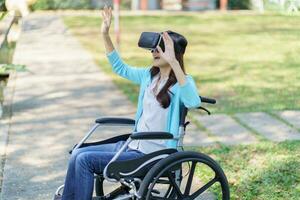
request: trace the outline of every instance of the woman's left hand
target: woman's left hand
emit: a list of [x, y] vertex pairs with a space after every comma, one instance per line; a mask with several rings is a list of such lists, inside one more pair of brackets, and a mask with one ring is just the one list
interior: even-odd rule
[[174, 46], [174, 43], [172, 39], [167, 32], [163, 32], [162, 38], [163, 38], [165, 49], [164, 53], [159, 45], [158, 47], [157, 45], [157, 49], [159, 52], [161, 57], [165, 60], [172, 66], [171, 63], [174, 63], [172, 62], [176, 61]]

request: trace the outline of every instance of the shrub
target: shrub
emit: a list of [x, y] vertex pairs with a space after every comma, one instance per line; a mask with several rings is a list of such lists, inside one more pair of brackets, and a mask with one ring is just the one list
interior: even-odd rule
[[90, 0], [37, 0], [35, 4], [32, 5], [32, 9], [35, 10], [48, 10], [65, 9], [88, 9], [91, 7]]
[[[66, 9], [98, 9], [102, 8], [105, 4], [110, 5], [112, 5], [112, 0], [107, 0], [103, 1], [99, 0], [37, 0], [36, 3], [30, 7], [34, 10], [47, 10]], [[131, 5], [131, 0], [122, 0], [121, 2], [120, 9], [130, 9]]]
[[0, 0], [0, 12], [4, 12], [7, 11], [5, 4], [5, 0]]
[[229, 9], [250, 9], [250, 0], [229, 0], [228, 5]]

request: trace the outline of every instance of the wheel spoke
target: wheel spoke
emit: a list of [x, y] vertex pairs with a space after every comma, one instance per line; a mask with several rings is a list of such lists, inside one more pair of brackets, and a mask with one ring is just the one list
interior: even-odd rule
[[172, 188], [173, 187], [169, 186], [167, 191], [164, 196], [165, 198], [168, 197], [168, 196], [172, 190]]
[[193, 199], [194, 199], [204, 192], [206, 190], [215, 183], [218, 179], [215, 177], [215, 178], [211, 180], [198, 190], [190, 196], [192, 200]]
[[189, 175], [187, 182], [186, 189], [185, 187], [184, 195], [189, 195], [193, 179], [195, 169], [196, 163], [197, 162], [192, 162], [192, 164]]
[[183, 194], [181, 192], [179, 187], [175, 181], [175, 179], [173, 178], [171, 173], [169, 171], [168, 175], [169, 181], [170, 179], [170, 184], [172, 185], [175, 190], [177, 195], [179, 196], [177, 197], [183, 198]]
[[[141, 190], [142, 198], [151, 200], [173, 200], [178, 199], [185, 200], [183, 199], [195, 200], [207, 193], [209, 196], [212, 189], [218, 189], [213, 186], [218, 186], [216, 182], [220, 183], [221, 191], [218, 191], [217, 197], [212, 190], [212, 198], [219, 197], [220, 195], [225, 199], [229, 199], [229, 194], [228, 183], [223, 171], [220, 168], [217, 163], [213, 162], [208, 156], [189, 152], [180, 152], [171, 155], [156, 166], [151, 172], [151, 174], [147, 175], [142, 184]], [[202, 179], [198, 181], [198, 176], [196, 176], [198, 169], [198, 163], [206, 165], [214, 174], [209, 171], [208, 175], [212, 174], [211, 178], [203, 180]], [[206, 172], [206, 168], [202, 169], [198, 170]], [[195, 184], [199, 182], [199, 185]]]

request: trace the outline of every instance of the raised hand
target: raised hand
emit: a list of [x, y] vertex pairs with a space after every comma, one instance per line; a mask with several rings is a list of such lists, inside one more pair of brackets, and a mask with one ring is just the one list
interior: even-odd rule
[[168, 34], [167, 32], [163, 32], [163, 35], [162, 35], [165, 47], [165, 51], [163, 52], [160, 46], [157, 46], [157, 48], [161, 56], [165, 60], [169, 63], [171, 64], [172, 62], [176, 60], [174, 47], [174, 43], [172, 39]]
[[107, 34], [109, 33], [109, 29], [111, 24], [112, 14], [112, 9], [110, 6], [108, 9], [107, 5], [105, 5], [103, 10], [102, 11], [102, 18], [101, 33], [103, 34]]

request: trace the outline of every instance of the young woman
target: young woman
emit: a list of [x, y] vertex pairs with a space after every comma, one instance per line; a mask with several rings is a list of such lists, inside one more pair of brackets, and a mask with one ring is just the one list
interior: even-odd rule
[[[178, 134], [180, 105], [183, 104], [188, 108], [200, 106], [200, 99], [194, 82], [191, 76], [185, 74], [183, 57], [187, 43], [186, 39], [180, 34], [170, 31], [163, 33], [163, 39], [165, 47], [164, 52], [158, 45], [155, 50], [151, 51], [153, 59], [153, 66], [145, 68], [138, 68], [130, 66], [124, 63], [115, 49], [109, 35], [109, 29], [111, 24], [112, 12], [111, 8], [105, 7], [102, 13], [103, 19], [101, 31], [105, 46], [107, 56], [114, 72], [123, 77], [130, 80], [135, 83], [140, 85], [140, 89], [136, 119], [135, 130], [139, 132], [164, 131], [170, 132], [176, 136]], [[94, 173], [101, 173], [111, 159], [125, 142], [119, 142], [114, 144], [108, 144], [82, 148], [73, 152], [70, 158], [62, 200], [90, 200], [92, 197]], [[176, 141], [167, 141], [169, 142], [154, 140], [143, 140], [131, 142], [125, 152], [122, 153], [118, 160], [133, 159], [164, 148], [176, 147]]]

